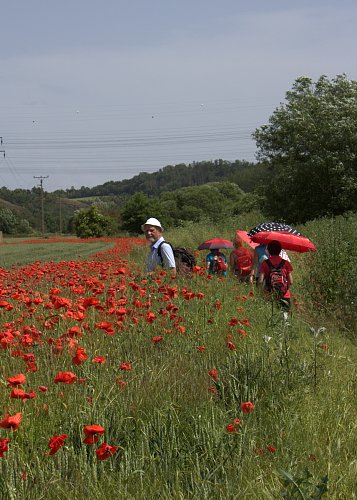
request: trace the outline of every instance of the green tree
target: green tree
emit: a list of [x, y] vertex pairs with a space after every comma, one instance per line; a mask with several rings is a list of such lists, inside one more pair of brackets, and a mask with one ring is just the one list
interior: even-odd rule
[[15, 214], [10, 209], [6, 208], [0, 208], [0, 231], [7, 234], [12, 234], [16, 232], [17, 220], [17, 218]]
[[296, 80], [291, 91], [286, 92], [286, 103], [280, 105], [269, 119], [269, 123], [257, 129], [253, 135], [257, 144], [259, 159], [267, 162], [270, 174], [266, 182], [265, 194], [267, 202], [266, 210], [273, 216], [296, 222], [303, 222], [325, 215], [337, 215], [357, 208], [357, 82], [349, 80], [345, 75], [339, 75], [330, 81], [326, 76], [321, 76], [316, 83], [307, 77], [301, 77]]
[[74, 224], [76, 235], [81, 238], [103, 237], [112, 234], [115, 223], [111, 218], [102, 214], [98, 208], [94, 204], [88, 209], [83, 209], [76, 212], [74, 219]]
[[155, 198], [150, 198], [142, 192], [138, 192], [131, 197], [125, 205], [121, 213], [122, 221], [122, 228], [132, 233], [137, 233], [141, 231], [141, 225], [150, 217], [158, 218], [164, 227], [168, 227], [170, 224], [169, 218], [163, 212], [163, 210], [159, 203], [159, 200]]

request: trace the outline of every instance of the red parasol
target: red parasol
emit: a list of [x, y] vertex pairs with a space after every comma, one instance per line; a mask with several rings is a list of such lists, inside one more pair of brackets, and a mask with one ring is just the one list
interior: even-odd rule
[[198, 250], [202, 250], [223, 249], [234, 248], [234, 246], [232, 242], [228, 240], [219, 238], [214, 238], [204, 242], [199, 245]]
[[240, 230], [236, 230], [236, 236], [237, 236], [243, 241], [248, 244], [248, 245], [254, 249], [255, 247], [259, 245], [259, 243], [255, 243], [251, 238], [246, 231]]
[[252, 236], [252, 240], [257, 243], [260, 243], [266, 245], [270, 242], [274, 240], [279, 241], [281, 244], [283, 249], [302, 253], [317, 250], [315, 246], [308, 238], [294, 234], [278, 231], [262, 231]]

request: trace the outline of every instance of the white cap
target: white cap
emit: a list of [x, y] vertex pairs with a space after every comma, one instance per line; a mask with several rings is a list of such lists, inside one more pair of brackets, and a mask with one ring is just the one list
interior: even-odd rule
[[145, 226], [154, 226], [160, 228], [162, 231], [163, 229], [163, 228], [159, 220], [155, 218], [149, 218], [141, 227], [142, 231], [145, 231]]

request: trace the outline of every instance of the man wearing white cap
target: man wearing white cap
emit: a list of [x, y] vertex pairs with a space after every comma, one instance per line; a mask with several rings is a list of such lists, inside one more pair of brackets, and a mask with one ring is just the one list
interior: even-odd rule
[[[141, 228], [145, 234], [146, 239], [150, 244], [151, 249], [147, 261], [147, 270], [150, 275], [153, 274], [157, 267], [161, 265], [165, 268], [170, 270], [171, 276], [176, 277], [176, 263], [171, 245], [165, 241], [162, 235], [163, 231], [163, 228], [159, 220], [155, 218], [149, 218], [141, 227]], [[159, 245], [162, 259], [160, 257], [158, 253]]]

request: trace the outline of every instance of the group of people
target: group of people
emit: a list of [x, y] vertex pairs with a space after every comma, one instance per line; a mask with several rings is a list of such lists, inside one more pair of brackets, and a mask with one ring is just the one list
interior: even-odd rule
[[[278, 302], [284, 310], [290, 310], [290, 288], [293, 283], [292, 273], [293, 269], [288, 256], [281, 246], [280, 242], [276, 240], [271, 241], [267, 246], [259, 245], [253, 250], [244, 246], [242, 241], [237, 235], [233, 241], [234, 248], [229, 255], [229, 263], [219, 248], [211, 250], [206, 257], [206, 267], [208, 274], [224, 276], [229, 272], [240, 281], [258, 285], [270, 292], [278, 290]], [[176, 264], [173, 249], [170, 243], [166, 242], [163, 236], [163, 228], [159, 220], [155, 218], [149, 218], [141, 227], [150, 246], [150, 250], [147, 260], [147, 272], [149, 276], [155, 272], [158, 266], [165, 268], [173, 278], [177, 275]]]

